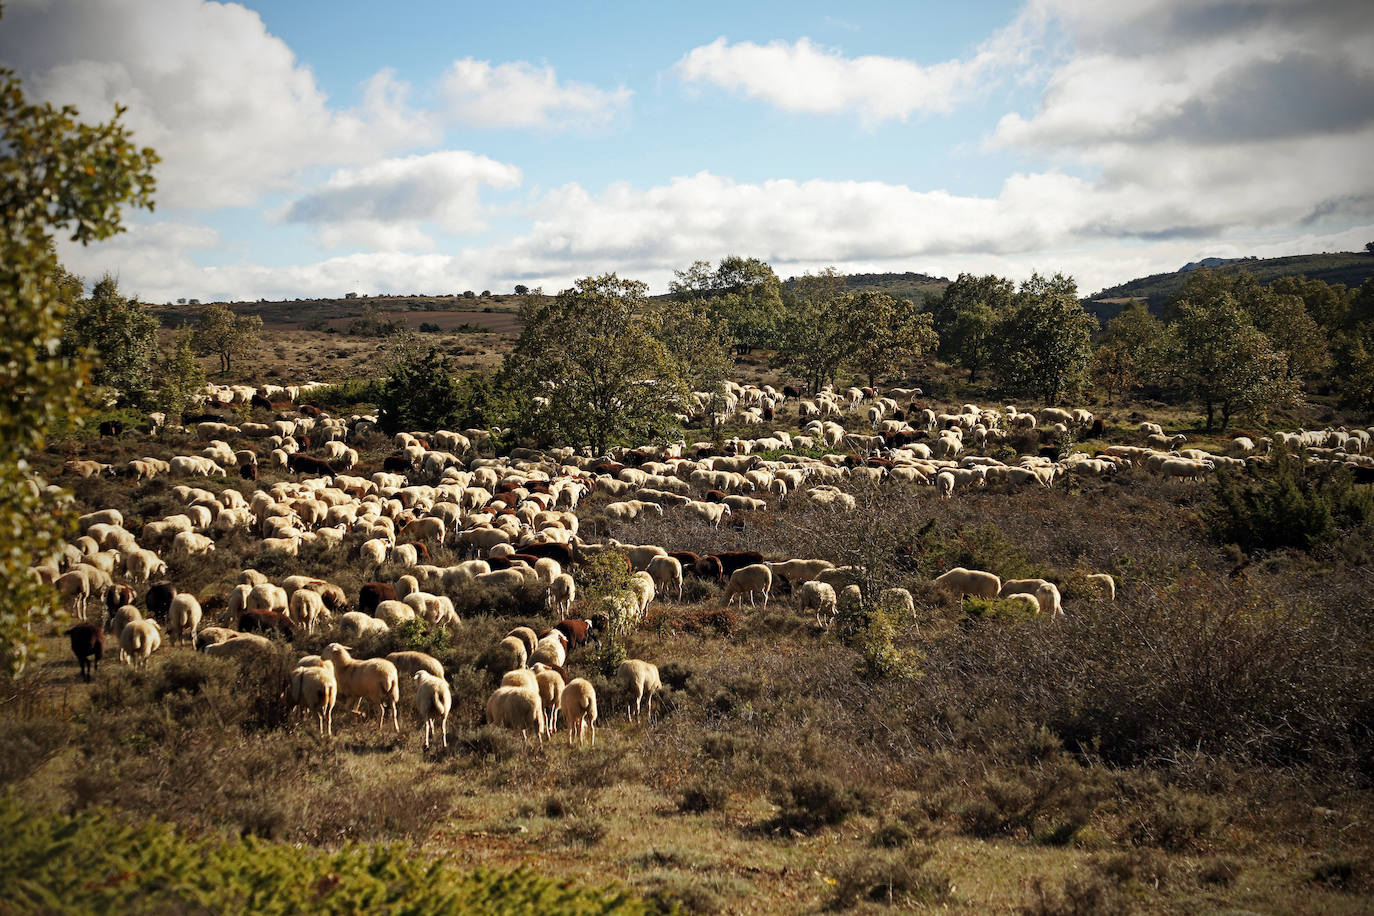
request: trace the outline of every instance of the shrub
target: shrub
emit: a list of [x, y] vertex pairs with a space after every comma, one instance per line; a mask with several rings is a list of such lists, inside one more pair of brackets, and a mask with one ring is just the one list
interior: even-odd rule
[[925, 867], [934, 852], [922, 849], [891, 853], [863, 853], [850, 860], [836, 875], [834, 894], [830, 902], [830, 909], [849, 909], [863, 902], [910, 907], [944, 903], [954, 889], [948, 876], [926, 871]]
[[717, 777], [706, 776], [691, 780], [682, 787], [678, 801], [678, 810], [684, 813], [697, 813], [723, 810], [728, 803], [730, 796], [730, 787], [725, 781]]
[[1220, 806], [1207, 798], [1172, 787], [1165, 787], [1155, 796], [1146, 801], [1144, 810], [1138, 813], [1127, 825], [1127, 837], [1137, 846], [1156, 846], [1169, 851], [1186, 851], [1196, 848], [1211, 835], [1221, 816]]
[[1206, 515], [1213, 534], [1224, 543], [1234, 543], [1249, 551], [1294, 547], [1306, 550], [1330, 541], [1346, 530], [1359, 527], [1374, 518], [1374, 496], [1366, 489], [1357, 488], [1349, 471], [1337, 463], [1310, 464], [1304, 451], [1290, 453], [1280, 439], [1274, 443], [1268, 463], [1254, 481], [1244, 481], [1226, 473], [1219, 474], [1213, 488], [1215, 504]]
[[823, 827], [841, 823], [864, 806], [864, 801], [859, 794], [849, 789], [837, 778], [822, 774], [812, 774], [793, 779], [776, 792], [772, 800], [780, 809], [775, 822], [779, 826], [803, 832], [811, 832]]

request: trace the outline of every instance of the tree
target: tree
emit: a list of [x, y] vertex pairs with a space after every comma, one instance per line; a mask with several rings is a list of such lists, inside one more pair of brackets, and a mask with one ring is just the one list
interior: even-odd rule
[[389, 435], [401, 431], [478, 428], [489, 428], [499, 422], [503, 413], [500, 408], [500, 386], [485, 373], [474, 373], [460, 378], [456, 375], [452, 361], [434, 346], [422, 353], [411, 353], [395, 364], [383, 382], [378, 400], [378, 426]]
[[935, 349], [940, 342], [932, 326], [932, 316], [918, 310], [910, 300], [896, 298], [881, 292], [865, 291], [849, 299], [846, 324], [850, 347], [845, 363], [846, 367], [866, 380], [869, 387], [873, 387], [878, 378], [916, 365], [923, 355]]
[[1106, 333], [1100, 346], [1094, 351], [1090, 373], [1094, 382], [1106, 389], [1109, 404], [1114, 394], [1128, 395], [1136, 388], [1150, 381], [1164, 361], [1163, 346], [1168, 336], [1166, 327], [1150, 314], [1144, 303], [1137, 302], [1129, 305], [1119, 315], [1108, 322]]
[[1059, 274], [1045, 278], [1037, 273], [1023, 283], [1013, 299], [1012, 305], [999, 322], [992, 347], [997, 377], [1002, 388], [1011, 394], [1038, 398], [1045, 403], [1053, 404], [1078, 387], [1084, 379], [1091, 354], [1091, 334], [1096, 328], [1096, 320], [1078, 304], [1075, 281]]
[[847, 320], [850, 297], [844, 290], [844, 279], [833, 267], [815, 275], [808, 274], [798, 280], [789, 292], [785, 318], [779, 332], [778, 358], [784, 370], [801, 379], [808, 391], [815, 392], [828, 383], [834, 383], [840, 368], [851, 351]]
[[1177, 319], [1172, 326], [1177, 338], [1176, 364], [1183, 390], [1203, 404], [1206, 415], [1206, 429], [1212, 430], [1219, 410], [1224, 430], [1232, 416], [1245, 413], [1262, 413], [1269, 407], [1290, 403], [1296, 399], [1297, 390], [1288, 373], [1286, 355], [1276, 350], [1262, 332], [1257, 329], [1244, 309], [1227, 293], [1218, 298], [1203, 302], [1179, 301], [1176, 307]]
[[87, 369], [80, 360], [60, 353], [63, 324], [81, 288], [59, 264], [52, 244], [54, 231], [70, 231], [71, 240], [84, 244], [119, 233], [123, 206], [152, 207], [154, 152], [134, 146], [120, 120], [122, 109], [108, 122], [91, 126], [79, 122], [74, 108], [29, 104], [14, 73], [0, 69], [0, 401], [7, 405], [0, 413], [0, 578], [6, 599], [0, 604], [0, 661], [13, 675], [21, 672], [37, 647], [42, 624], [59, 614], [53, 589], [39, 584], [27, 570], [38, 559], [54, 555], [70, 530], [71, 518], [55, 502], [26, 461], [53, 428], [79, 417]]
[[707, 393], [710, 397], [704, 405], [714, 427], [715, 419], [725, 391], [724, 383], [730, 366], [728, 331], [722, 321], [714, 315], [703, 300], [694, 298], [685, 300], [667, 300], [659, 305], [659, 338], [668, 354], [677, 363], [677, 373], [688, 389]]
[[167, 422], [172, 425], [180, 425], [182, 416], [193, 401], [194, 395], [203, 389], [205, 382], [205, 372], [191, 345], [191, 332], [183, 330], [172, 347], [162, 352], [158, 364], [158, 381], [155, 398], [158, 409], [167, 415]]
[[549, 301], [527, 301], [520, 309], [524, 329], [504, 363], [515, 395], [535, 408], [518, 412], [522, 432], [542, 441], [589, 446], [600, 455], [613, 445], [645, 442], [677, 430], [675, 416], [685, 409], [688, 392], [679, 361], [665, 347], [660, 311], [647, 299], [647, 285], [611, 274], [581, 279]]
[[1342, 284], [1328, 284], [1324, 281], [1298, 276], [1277, 278], [1269, 287], [1272, 292], [1282, 295], [1293, 295], [1301, 298], [1308, 315], [1326, 330], [1335, 330], [1345, 325], [1350, 311], [1350, 291]]
[[192, 344], [197, 353], [219, 356], [221, 375], [231, 372], [233, 358], [250, 354], [258, 346], [263, 323], [261, 317], [256, 315], [237, 315], [225, 305], [216, 304], [207, 306], [192, 336]]
[[999, 323], [1011, 306], [1015, 288], [1011, 280], [991, 275], [979, 277], [969, 274], [960, 274], [933, 304], [933, 322], [940, 341], [940, 351], [943, 356], [970, 372], [969, 382], [976, 381], [979, 373], [991, 359]]
[[769, 264], [757, 259], [731, 255], [722, 259], [713, 271], [707, 261], [698, 261], [685, 270], [675, 272], [676, 279], [670, 283], [670, 291], [679, 299], [700, 298], [708, 303], [712, 319], [723, 323], [727, 329], [730, 345], [741, 353], [750, 353], [754, 348], [771, 345], [783, 316], [782, 286]]
[[86, 354], [95, 362], [90, 381], [113, 391], [122, 406], [141, 406], [146, 398], [158, 354], [157, 330], [160, 322], [146, 307], [135, 299], [121, 296], [114, 276], [107, 274], [94, 287], [90, 296], [79, 301], [68, 317], [63, 333], [62, 352], [69, 357]]
[[529, 289], [526, 285], [518, 284], [514, 286], [513, 290], [516, 295], [526, 295], [529, 293]]

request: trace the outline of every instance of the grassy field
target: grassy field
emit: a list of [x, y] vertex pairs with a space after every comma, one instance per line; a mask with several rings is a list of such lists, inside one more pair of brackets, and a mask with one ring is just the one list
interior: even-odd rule
[[[1108, 480], [1070, 479], [1054, 490], [972, 491], [941, 501], [927, 488], [858, 490], [859, 512], [832, 512], [792, 498], [719, 531], [668, 512], [663, 520], [610, 523], [594, 498], [581, 513], [585, 535], [699, 551], [743, 548], [868, 565], [879, 582], [911, 589], [917, 616], [844, 619], [823, 631], [783, 593], [764, 607], [723, 608], [718, 587], [689, 580], [684, 601], [660, 600], [623, 650], [659, 664], [666, 685], [649, 720], [631, 725], [609, 675], [619, 656], [594, 646], [573, 653], [568, 669], [596, 684], [602, 710], [596, 747], [567, 747], [565, 732], [544, 745], [480, 724], [482, 706], [496, 679], [488, 650], [515, 625], [548, 626], [538, 594], [454, 593], [465, 626], [455, 635], [414, 628], [355, 645], [361, 655], [419, 647], [442, 659], [456, 695], [448, 747], [424, 751], [413, 720], [396, 735], [340, 709], [333, 742], [287, 719], [282, 680], [296, 658], [340, 636], [319, 631], [249, 668], [167, 647], [140, 673], [107, 658], [94, 685], [83, 684], [61, 636], [47, 637], [48, 656], [0, 696], [0, 782], [35, 811], [111, 810], [118, 821], [167, 820], [187, 837], [244, 837], [329, 851], [351, 842], [392, 842], [456, 868], [525, 866], [562, 880], [627, 886], [657, 911], [759, 913], [935, 908], [958, 912], [1369, 912], [1374, 893], [1374, 741], [1374, 620], [1368, 600], [1372, 543], [1365, 530], [1311, 552], [1284, 551], [1248, 560], [1212, 537], [1204, 519], [1215, 498], [1207, 483], [1166, 482], [1134, 468]], [[323, 576], [354, 595], [365, 580], [392, 580], [404, 570], [358, 568], [357, 539], [291, 560], [260, 555], [255, 540], [235, 534], [208, 559], [172, 565], [170, 578], [218, 617], [241, 568]], [[1058, 582], [1067, 616], [1054, 622], [1005, 616], [1004, 608], [942, 599], [928, 581], [954, 564]], [[69, 480], [83, 506], [121, 508], [131, 529], [178, 509], [169, 481]], [[57, 478], [61, 459], [78, 453], [106, 461], [192, 450], [191, 440], [128, 438], [63, 443], [41, 469]], [[1105, 441], [1131, 441], [1137, 413], [1188, 429], [1197, 416], [1136, 404], [1116, 408]], [[1087, 591], [1083, 574], [1110, 571], [1121, 585], [1116, 603]], [[365, 474], [379, 466], [391, 443], [378, 435], [361, 442]], [[961, 396], [958, 377], [935, 371], [927, 382]], [[301, 334], [294, 358], [306, 366], [314, 331]], [[766, 366], [751, 357], [736, 370], [761, 379]], [[215, 479], [205, 487], [252, 489], [244, 480]], [[338, 359], [361, 371], [366, 353]]]

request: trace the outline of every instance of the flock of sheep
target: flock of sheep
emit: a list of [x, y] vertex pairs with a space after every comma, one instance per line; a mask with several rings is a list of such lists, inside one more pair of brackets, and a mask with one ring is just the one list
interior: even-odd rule
[[[567, 654], [608, 627], [616, 633], [635, 628], [655, 599], [682, 598], [684, 578], [693, 575], [722, 585], [724, 603], [768, 601], [780, 581], [823, 627], [845, 606], [869, 604], [915, 615], [912, 595], [902, 588], [864, 596], [862, 571], [813, 558], [769, 559], [748, 550], [699, 555], [655, 545], [583, 538], [583, 515], [596, 526], [676, 515], [714, 527], [792, 499], [853, 510], [855, 486], [930, 485], [943, 498], [977, 487], [1053, 486], [1064, 475], [1103, 476], [1134, 466], [1184, 480], [1263, 461], [1271, 441], [1235, 437], [1223, 455], [1190, 448], [1152, 423], [1140, 424], [1138, 444], [1111, 444], [1094, 455], [1057, 451], [1066, 438], [1103, 435], [1104, 423], [1085, 410], [961, 407], [942, 412], [915, 402], [916, 389], [822, 391], [816, 397], [731, 383], [716, 420], [739, 425], [775, 423], [793, 408], [799, 428], [711, 442], [648, 445], [595, 456], [567, 448], [487, 457], [490, 434], [484, 430], [400, 432], [375, 471], [361, 473], [358, 446], [377, 441], [375, 416], [330, 417], [318, 408], [291, 404], [310, 388], [207, 388], [206, 403], [272, 412], [270, 421], [232, 424], [222, 415], [204, 416], [183, 431], [168, 429], [160, 414], [149, 418], [158, 441], [185, 449], [192, 436], [201, 442], [198, 453], [137, 457], [120, 469], [86, 458], [66, 462], [72, 475], [122, 475], [132, 486], [157, 477], [173, 477], [180, 510], [131, 528], [117, 509], [98, 509], [80, 517], [78, 538], [33, 568], [33, 575], [57, 589], [80, 620], [68, 633], [85, 678], [93, 674], [108, 632], [124, 661], [141, 666], [167, 641], [235, 659], [272, 647], [272, 639], [326, 628], [348, 642], [420, 618], [433, 627], [459, 628], [454, 599], [473, 589], [540, 589], [554, 624], [542, 633], [519, 627], [500, 642], [505, 675], [484, 706], [487, 721], [541, 738], [553, 734], [561, 711], [571, 741], [596, 738], [597, 696], [588, 679], [567, 677]], [[436, 725], [445, 746], [453, 697], [440, 662], [417, 651], [356, 660], [345, 642], [333, 642], [294, 668], [288, 690], [292, 704], [316, 716], [321, 734], [332, 735], [332, 712], [337, 699], [376, 706], [381, 729], [388, 712], [397, 731], [401, 684], [410, 681], [427, 748]], [[223, 595], [225, 612], [212, 622], [195, 596], [167, 577], [239, 533], [256, 539], [255, 555], [298, 557], [308, 544], [343, 545], [371, 575], [390, 567], [395, 581], [367, 583], [355, 601], [329, 581], [303, 573], [275, 582], [251, 568]], [[933, 580], [951, 595], [1009, 599], [1050, 620], [1064, 612], [1057, 585], [1039, 578], [1002, 581], [988, 572], [958, 568]], [[621, 551], [632, 569], [629, 586], [597, 621], [575, 618], [578, 563], [607, 550]], [[1343, 462], [1363, 474], [1374, 474], [1368, 451], [1370, 429], [1276, 434], [1318, 461]], [[632, 719], [661, 686], [655, 665], [631, 658], [616, 673]], [[261, 464], [283, 479], [255, 483], [248, 497], [234, 487], [203, 488], [188, 481], [232, 474], [257, 482]], [[985, 453], [1040, 438], [1047, 445], [1005, 461]], [[1115, 580], [1102, 573], [1092, 577], [1110, 599], [1115, 597]], [[101, 607], [100, 622], [86, 620], [92, 601]], [[701, 409], [720, 401], [699, 393]], [[435, 553], [456, 561], [436, 566]]]

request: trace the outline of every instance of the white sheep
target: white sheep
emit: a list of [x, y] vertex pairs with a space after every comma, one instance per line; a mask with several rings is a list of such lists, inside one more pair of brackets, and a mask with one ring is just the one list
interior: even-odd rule
[[651, 578], [656, 590], [666, 593], [670, 589], [676, 589], [677, 598], [681, 601], [683, 590], [683, 571], [681, 563], [677, 558], [668, 556], [657, 556], [650, 560], [646, 571]]
[[550, 610], [563, 616], [570, 612], [576, 593], [576, 586], [573, 577], [566, 573], [561, 573], [549, 583], [546, 601]]
[[429, 748], [433, 726], [436, 720], [440, 723], [443, 747], [447, 747], [447, 718], [452, 706], [452, 698], [449, 686], [444, 677], [438, 677], [425, 670], [417, 670], [412, 678], [417, 682], [416, 709], [425, 725], [424, 748]]
[[348, 648], [338, 643], [330, 643], [320, 654], [334, 663], [340, 693], [345, 699], [352, 697], [358, 699], [353, 711], [357, 713], [364, 698], [377, 705], [379, 710], [379, 732], [384, 726], [387, 708], [390, 706], [394, 729], [398, 734], [397, 708], [399, 701], [399, 676], [395, 665], [385, 659], [354, 660]]
[[538, 636], [532, 628], [525, 626], [520, 626], [515, 628], [506, 635], [509, 637], [515, 637], [519, 639], [524, 643], [527, 655], [533, 652], [538, 642]]
[[[240, 660], [273, 652], [272, 640], [257, 634], [236, 634], [222, 641], [211, 643], [202, 643], [202, 650], [207, 656], [231, 658]], [[206, 638], [206, 630], [202, 630], [200, 636]]]
[[161, 636], [156, 621], [147, 619], [133, 620], [125, 625], [119, 637], [120, 659], [138, 668], [145, 668], [148, 658], [161, 647]]
[[361, 612], [352, 611], [344, 614], [339, 618], [338, 625], [341, 630], [356, 638], [371, 635], [382, 635], [389, 631], [389, 627], [384, 621]]
[[560, 708], [569, 731], [569, 745], [573, 745], [574, 739], [581, 743], [586, 741], [586, 731], [590, 728], [591, 744], [595, 745], [597, 712], [597, 699], [594, 686], [586, 679], [578, 678], [567, 683], [562, 691], [560, 699]]
[[817, 625], [826, 628], [834, 618], [837, 606], [837, 598], [834, 588], [826, 583], [812, 580], [801, 584], [794, 593], [802, 610], [815, 610]]
[[880, 611], [895, 612], [905, 619], [915, 620], [915, 609], [914, 600], [909, 590], [897, 587], [883, 589], [879, 593], [875, 605]]
[[556, 720], [562, 692], [565, 687], [564, 677], [558, 671], [538, 663], [534, 669], [539, 695], [544, 709], [545, 731], [551, 738], [556, 731]]
[[1085, 577], [1088, 582], [1100, 587], [1106, 594], [1107, 600], [1111, 601], [1115, 601], [1116, 595], [1116, 586], [1114, 578], [1110, 574], [1102, 573], [1092, 573]]
[[541, 745], [544, 738], [544, 724], [543, 709], [537, 687], [527, 687], [501, 686], [491, 695], [486, 706], [486, 718], [489, 723], [502, 727], [521, 730], [523, 738], [528, 741], [529, 734], [533, 731]]
[[763, 597], [763, 604], [766, 608], [772, 585], [772, 571], [765, 563], [747, 565], [737, 570], [730, 576], [724, 595], [727, 606], [737, 597], [742, 601], [743, 595], [748, 594], [752, 607], [755, 603], [755, 596], [761, 593]]
[[180, 645], [183, 636], [189, 635], [194, 643], [195, 633], [200, 624], [203, 615], [201, 605], [193, 594], [186, 592], [180, 592], [172, 598], [168, 613], [168, 629], [173, 645]]
[[1006, 596], [1004, 600], [1013, 604], [1021, 606], [1025, 612], [1032, 616], [1037, 616], [1041, 613], [1040, 603], [1036, 596], [1032, 594], [1022, 593], [1017, 593]]
[[303, 625], [307, 633], [312, 633], [319, 622], [329, 615], [324, 604], [323, 597], [317, 592], [309, 588], [302, 587], [295, 590], [289, 600], [289, 615], [293, 621]]
[[528, 660], [529, 651], [524, 640], [512, 635], [502, 639], [498, 646], [498, 653], [499, 663], [505, 671], [514, 670], [524, 668]]
[[647, 714], [652, 717], [652, 697], [661, 687], [659, 670], [655, 664], [636, 659], [627, 659], [620, 664], [617, 670], [616, 679], [622, 690], [633, 700], [632, 705], [627, 701], [627, 717], [631, 722], [639, 717], [641, 703], [647, 696]]
[[562, 668], [566, 660], [567, 646], [567, 636], [560, 631], [551, 630], [539, 639], [534, 651], [529, 656], [529, 664], [541, 663], [552, 666]]
[[1003, 587], [1000, 578], [994, 574], [979, 570], [970, 570], [963, 567], [956, 567], [937, 577], [934, 581], [937, 586], [959, 596], [961, 608], [965, 594], [985, 598], [996, 598]]
[[999, 597], [1005, 597], [1015, 594], [1029, 594], [1035, 597], [1039, 606], [1039, 612], [1046, 614], [1052, 618], [1062, 616], [1062, 610], [1059, 591], [1055, 585], [1047, 580], [1038, 578], [1007, 580], [999, 591]]
[[338, 684], [333, 665], [329, 660], [321, 660], [318, 664], [300, 665], [292, 671], [290, 678], [290, 693], [295, 705], [317, 715], [320, 736], [332, 737], [332, 712], [337, 699]]
[[396, 627], [408, 620], [414, 619], [417, 615], [412, 607], [404, 602], [390, 599], [379, 602], [372, 616], [384, 623], [389, 627]]

